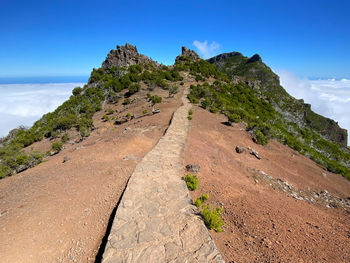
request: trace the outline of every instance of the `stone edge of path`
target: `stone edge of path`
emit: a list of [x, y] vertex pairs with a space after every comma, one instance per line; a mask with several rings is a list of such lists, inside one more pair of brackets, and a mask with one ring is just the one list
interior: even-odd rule
[[103, 256], [102, 263], [133, 262], [223, 262], [224, 261], [203, 221], [200, 216], [198, 210], [192, 203], [186, 184], [182, 178], [183, 172], [183, 153], [189, 128], [188, 112], [192, 105], [187, 101], [188, 88], [185, 88], [182, 97], [183, 104], [175, 111], [169, 126], [165, 134], [156, 145], [142, 160], [136, 167], [131, 176], [116, 212]]

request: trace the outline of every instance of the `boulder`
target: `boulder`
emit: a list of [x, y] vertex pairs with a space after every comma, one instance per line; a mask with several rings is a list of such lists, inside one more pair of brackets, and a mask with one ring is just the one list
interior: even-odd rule
[[63, 159], [63, 163], [67, 162], [67, 161], [71, 160], [71, 158], [66, 156], [64, 156]]
[[245, 150], [245, 148], [240, 146], [236, 146], [235, 150], [236, 150], [237, 153], [243, 153]]
[[186, 170], [189, 172], [196, 174], [198, 174], [200, 170], [200, 166], [195, 164], [189, 164], [187, 165], [186, 166]]

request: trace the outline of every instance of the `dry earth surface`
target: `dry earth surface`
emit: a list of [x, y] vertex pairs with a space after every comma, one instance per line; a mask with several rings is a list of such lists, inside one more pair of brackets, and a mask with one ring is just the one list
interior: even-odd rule
[[[205, 192], [210, 194], [210, 204], [223, 206], [223, 215], [226, 225], [222, 233], [211, 232], [217, 246], [227, 262], [350, 262], [350, 212], [342, 207], [334, 208], [328, 208], [324, 205], [295, 199], [287, 192], [283, 191], [264, 179], [265, 175], [280, 179], [299, 190], [319, 192], [326, 189], [329, 195], [340, 197], [344, 200], [349, 200], [350, 194], [350, 182], [338, 175], [330, 173], [310, 160], [291, 149], [275, 141], [271, 141], [267, 146], [256, 145], [252, 141], [243, 124], [234, 124], [232, 128], [221, 123], [227, 120], [223, 116], [212, 114], [197, 107], [193, 107], [194, 111], [185, 151], [184, 164], [200, 164], [199, 189], [191, 193], [193, 200]], [[247, 151], [240, 154], [236, 153], [235, 149], [236, 145], [254, 148], [263, 159], [259, 160]]]
[[[159, 114], [137, 118], [121, 125], [116, 126], [111, 122], [101, 122], [104, 111], [94, 115], [94, 122], [97, 129], [93, 131], [90, 137], [79, 143], [66, 143], [64, 150], [48, 159], [38, 166], [11, 177], [6, 178], [0, 181], [0, 261], [9, 263], [22, 262], [94, 262], [111, 214], [119, 199], [128, 179], [132, 173], [136, 165], [154, 146], [162, 136], [168, 125], [173, 113], [181, 104], [180, 100], [181, 94], [177, 94], [174, 99], [166, 99], [167, 91], [158, 91], [164, 101], [156, 106], [162, 110]], [[135, 113], [140, 117], [141, 112], [146, 109], [150, 112], [151, 108], [145, 99], [132, 98], [132, 102], [129, 106], [115, 105], [105, 105], [105, 108], [118, 109], [120, 115], [128, 112]], [[51, 142], [45, 141], [30, 146], [43, 152], [50, 148]], [[145, 93], [139, 92], [142, 96], [146, 97]], [[74, 137], [74, 132], [70, 132], [70, 136]], [[64, 158], [68, 161], [63, 162]]]

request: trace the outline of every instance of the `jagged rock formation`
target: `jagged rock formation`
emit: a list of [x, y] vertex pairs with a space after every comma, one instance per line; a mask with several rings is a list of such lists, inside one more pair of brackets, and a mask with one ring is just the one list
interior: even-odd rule
[[347, 130], [341, 128], [335, 121], [317, 114], [311, 110], [311, 105], [303, 103], [303, 100], [298, 100], [288, 94], [284, 88], [280, 84], [279, 78], [267, 65], [263, 63], [261, 57], [257, 54], [253, 55], [250, 59], [237, 52], [232, 52], [219, 55], [209, 59], [208, 62], [215, 65], [221, 70], [232, 78], [235, 82], [244, 81], [261, 97], [263, 97], [272, 104], [276, 111], [280, 112], [285, 118], [291, 122], [298, 124], [299, 127], [309, 127], [313, 129], [325, 138], [333, 142], [342, 144], [343, 146], [347, 146]]
[[118, 67], [116, 68], [124, 67], [126, 68], [132, 65], [141, 64], [151, 64], [157, 68], [160, 64], [156, 62], [144, 55], [138, 53], [137, 47], [127, 43], [126, 42], [125, 46], [121, 46], [117, 45], [117, 49], [115, 50], [111, 50], [106, 59], [101, 66], [105, 69], [109, 69], [113, 66]]
[[191, 60], [196, 61], [200, 59], [199, 55], [194, 51], [186, 48], [185, 46], [182, 47], [182, 51], [181, 55], [177, 56], [175, 62], [175, 63], [180, 61], [184, 59], [185, 58], [187, 58]]

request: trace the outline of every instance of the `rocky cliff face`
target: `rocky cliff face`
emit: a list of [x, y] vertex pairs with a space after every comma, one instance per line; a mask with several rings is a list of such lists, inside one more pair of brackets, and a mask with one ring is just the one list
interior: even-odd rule
[[138, 53], [136, 46], [134, 46], [128, 43], [127, 42], [125, 46], [121, 46], [117, 45], [117, 49], [115, 50], [111, 50], [106, 59], [101, 66], [105, 69], [109, 69], [113, 66], [117, 67], [118, 68], [123, 67], [127, 68], [132, 65], [141, 64], [151, 64], [156, 67], [159, 67], [160, 64], [156, 62], [144, 55]]

